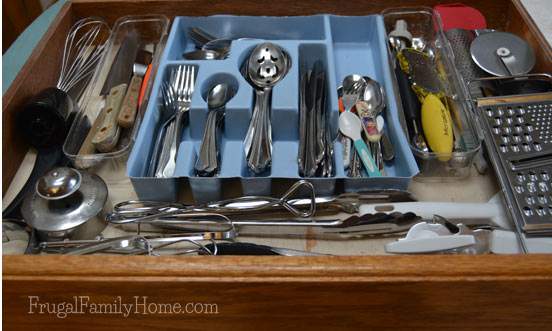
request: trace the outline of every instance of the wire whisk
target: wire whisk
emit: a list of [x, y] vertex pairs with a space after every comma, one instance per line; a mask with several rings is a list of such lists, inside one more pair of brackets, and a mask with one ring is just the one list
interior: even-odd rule
[[68, 93], [77, 86], [85, 86], [85, 83], [91, 79], [95, 69], [106, 49], [110, 33], [110, 29], [107, 23], [100, 18], [94, 17], [87, 17], [76, 22], [72, 27], [66, 38], [63, 53], [61, 69], [58, 81], [56, 87], [64, 92]]

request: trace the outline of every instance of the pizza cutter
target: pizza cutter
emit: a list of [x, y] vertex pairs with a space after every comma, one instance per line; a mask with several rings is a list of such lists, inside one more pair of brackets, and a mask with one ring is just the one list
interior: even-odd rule
[[529, 44], [524, 40], [516, 35], [509, 33], [497, 31], [482, 34], [475, 38], [470, 47], [470, 51], [472, 59], [481, 69], [490, 74], [496, 76], [510, 76], [526, 74], [532, 70], [536, 62], [535, 53]]

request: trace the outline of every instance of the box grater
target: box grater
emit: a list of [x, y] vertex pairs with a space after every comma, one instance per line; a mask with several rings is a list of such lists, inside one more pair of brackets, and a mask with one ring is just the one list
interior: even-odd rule
[[[485, 135], [485, 144], [501, 185], [511, 213], [516, 225], [528, 235], [552, 235], [552, 92], [480, 98], [475, 101], [477, 109], [477, 115]], [[491, 78], [491, 80], [500, 79], [512, 79], [510, 78]]]

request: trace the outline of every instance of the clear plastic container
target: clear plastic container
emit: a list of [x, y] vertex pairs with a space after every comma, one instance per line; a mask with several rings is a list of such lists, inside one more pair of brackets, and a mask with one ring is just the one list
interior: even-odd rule
[[[397, 20], [406, 20], [408, 30], [417, 41], [422, 41], [425, 45], [424, 51], [429, 51], [434, 54], [436, 70], [442, 75], [441, 84], [441, 90], [444, 94], [448, 104], [455, 127], [455, 139], [461, 136], [462, 142], [461, 147], [455, 147], [452, 153], [439, 153], [423, 151], [415, 146], [409, 136], [410, 146], [417, 161], [421, 173], [415, 179], [426, 181], [444, 181], [464, 178], [469, 176], [473, 160], [481, 146], [481, 142], [478, 136], [472, 111], [462, 82], [454, 65], [454, 60], [451, 47], [442, 30], [442, 25], [439, 15], [430, 8], [424, 7], [398, 8], [388, 9], [382, 12], [387, 35], [393, 30]], [[394, 71], [396, 63], [394, 53], [388, 44], [388, 51], [391, 59], [390, 63]], [[393, 74], [396, 96], [400, 95], [396, 78]], [[407, 128], [403, 120], [403, 128], [409, 137]], [[400, 100], [397, 105], [402, 109]]]
[[[138, 16], [128, 16], [122, 17], [116, 21], [108, 42], [107, 48], [96, 70], [83, 100], [81, 109], [77, 113], [63, 146], [63, 152], [72, 162], [76, 168], [88, 168], [96, 166], [105, 161], [110, 160], [117, 164], [124, 165], [141, 123], [142, 117], [147, 105], [150, 92], [155, 76], [161, 55], [164, 49], [170, 20], [166, 17], [161, 15], [142, 15]], [[123, 129], [116, 147], [110, 152], [101, 153], [94, 148], [87, 137], [96, 120], [102, 111], [105, 101], [105, 96], [101, 92], [109, 72], [118, 68], [112, 68], [113, 62], [122, 43], [127, 35], [132, 32], [136, 33], [139, 47], [152, 51], [151, 71], [143, 101], [137, 112], [133, 128]], [[129, 59], [123, 65], [132, 65], [136, 59]]]

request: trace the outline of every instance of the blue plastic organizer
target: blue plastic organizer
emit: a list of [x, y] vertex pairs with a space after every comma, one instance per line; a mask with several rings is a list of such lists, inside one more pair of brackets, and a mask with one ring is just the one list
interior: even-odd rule
[[[127, 165], [128, 174], [140, 199], [177, 200], [179, 186], [190, 185], [195, 200], [203, 202], [221, 199], [225, 184], [230, 180], [241, 182], [244, 195], [270, 195], [273, 180], [287, 180], [291, 182], [300, 178], [297, 165], [298, 131], [299, 75], [300, 64], [311, 64], [319, 58], [327, 65], [328, 83], [328, 105], [331, 109], [332, 130], [337, 134], [338, 110], [337, 88], [345, 76], [355, 73], [370, 77], [382, 83], [387, 95], [388, 106], [385, 115], [387, 133], [395, 149], [396, 157], [392, 165], [385, 168], [386, 177], [374, 178], [348, 178], [343, 168], [341, 144], [336, 140], [334, 147], [336, 174], [331, 178], [312, 178], [318, 194], [329, 194], [366, 189], [387, 188], [406, 189], [413, 176], [418, 173], [418, 168], [400, 124], [392, 83], [383, 21], [381, 15], [359, 16], [343, 16], [325, 15], [285, 17], [235, 16], [218, 15], [206, 17], [179, 17], [175, 18], [159, 67], [148, 106]], [[270, 174], [263, 177], [255, 177], [248, 171], [242, 144], [251, 116], [254, 95], [252, 88], [239, 72], [240, 67], [254, 45], [266, 40], [273, 42], [283, 47], [291, 56], [292, 66], [286, 77], [274, 87], [272, 97], [273, 160]], [[154, 134], [159, 123], [161, 101], [160, 86], [170, 67], [179, 64], [195, 64], [199, 67], [188, 126], [184, 130], [177, 160], [177, 170], [174, 178], [148, 178], [144, 176], [153, 146]], [[217, 79], [238, 81], [239, 89], [233, 99], [227, 104], [223, 135], [221, 142], [221, 172], [216, 178], [195, 177], [194, 166], [200, 146], [207, 110], [205, 96], [210, 85]], [[195, 49], [186, 29], [193, 26], [200, 27], [220, 38], [255, 38], [259, 40], [233, 40], [229, 58], [224, 60], [190, 61], [181, 59], [182, 53]]]

